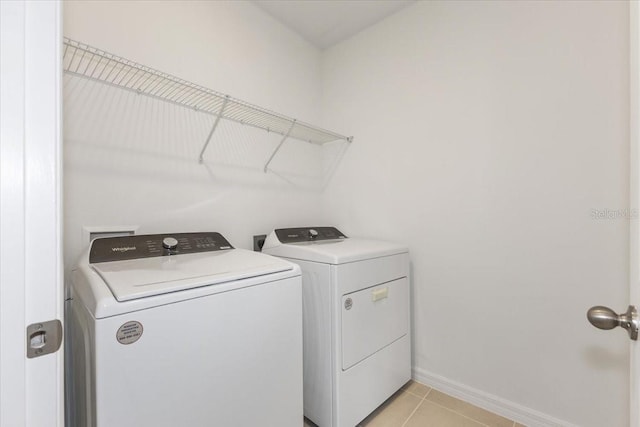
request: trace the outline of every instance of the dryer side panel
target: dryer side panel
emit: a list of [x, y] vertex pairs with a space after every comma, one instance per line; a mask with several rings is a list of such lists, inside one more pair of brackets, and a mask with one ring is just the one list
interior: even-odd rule
[[303, 318], [304, 386], [304, 415], [319, 426], [331, 426], [333, 414], [332, 403], [333, 377], [332, 373], [334, 368], [332, 357], [333, 344], [332, 335], [333, 322], [332, 303], [331, 265], [327, 264], [291, 259], [286, 259], [299, 265], [302, 271]]

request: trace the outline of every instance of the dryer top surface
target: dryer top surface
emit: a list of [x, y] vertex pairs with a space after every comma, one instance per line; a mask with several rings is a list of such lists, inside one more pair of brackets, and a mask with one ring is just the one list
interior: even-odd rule
[[394, 255], [408, 252], [408, 246], [392, 242], [359, 238], [346, 238], [288, 243], [281, 243], [274, 230], [267, 238], [262, 251], [268, 254], [288, 258], [331, 264], [341, 264], [386, 256]]

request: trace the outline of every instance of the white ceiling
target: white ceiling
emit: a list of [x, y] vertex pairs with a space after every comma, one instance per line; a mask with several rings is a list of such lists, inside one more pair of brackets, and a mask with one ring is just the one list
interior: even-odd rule
[[320, 49], [324, 49], [350, 37], [414, 2], [416, 0], [253, 0], [259, 7], [279, 21], [299, 34], [308, 41]]

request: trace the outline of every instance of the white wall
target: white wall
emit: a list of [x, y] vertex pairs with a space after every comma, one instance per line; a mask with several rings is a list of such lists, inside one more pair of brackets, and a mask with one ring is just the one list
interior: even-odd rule
[[[267, 233], [276, 226], [320, 223], [320, 193], [276, 174], [262, 174], [261, 167], [280, 138], [266, 133], [220, 126], [206, 154], [207, 164], [199, 165], [196, 160], [213, 122], [213, 117], [201, 115], [142, 97], [65, 76], [65, 262], [68, 270], [88, 243], [82, 239], [82, 226], [140, 225], [139, 233], [213, 230], [221, 232], [237, 247], [251, 248], [253, 234]], [[308, 122], [318, 122], [320, 103], [320, 52], [249, 2], [113, 1], [91, 2], [66, 1], [64, 5], [64, 35], [71, 38], [247, 101]], [[297, 156], [315, 157], [314, 147], [302, 148], [310, 152], [293, 152]]]
[[[254, 133], [223, 128], [205, 157], [211, 161], [203, 167], [195, 161], [210, 125], [210, 119], [187, 114], [149, 100], [65, 79], [65, 260], [68, 269], [83, 249], [82, 225], [141, 225], [139, 232], [217, 229], [239, 247], [250, 247], [250, 236], [280, 226], [335, 224], [348, 234], [374, 236], [408, 242], [412, 253], [415, 343], [414, 360], [416, 378], [453, 385], [523, 414], [585, 426], [623, 426], [627, 424], [627, 341], [623, 331], [601, 332], [587, 324], [584, 313], [590, 305], [605, 304], [621, 310], [627, 305], [627, 223], [624, 219], [594, 220], [592, 210], [628, 207], [628, 24], [626, 3], [561, 2], [420, 2], [322, 54], [248, 2], [166, 2], [65, 2], [65, 35], [192, 81], [309, 122], [357, 136], [323, 195], [286, 175], [258, 173], [260, 162], [277, 141], [264, 145]], [[316, 153], [293, 152], [308, 165]]]
[[323, 54], [323, 108], [328, 126], [349, 128], [356, 137], [323, 197], [328, 223], [338, 224], [346, 234], [376, 236], [409, 243], [413, 270], [414, 363], [416, 378], [440, 384], [468, 397], [474, 396], [532, 422], [620, 427], [628, 425], [628, 340], [624, 331], [602, 332], [588, 325], [585, 314], [590, 305], [605, 304], [624, 312], [628, 299], [628, 221], [624, 219], [593, 219], [591, 210], [628, 208], [628, 4], [624, 2], [419, 2]]

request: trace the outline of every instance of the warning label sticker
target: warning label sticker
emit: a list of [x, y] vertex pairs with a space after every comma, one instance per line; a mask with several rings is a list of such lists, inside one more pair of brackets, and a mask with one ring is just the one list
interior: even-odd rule
[[121, 344], [126, 345], [131, 344], [137, 341], [142, 336], [143, 332], [143, 327], [141, 323], [136, 321], [129, 321], [122, 325], [118, 330], [116, 335], [117, 341]]

